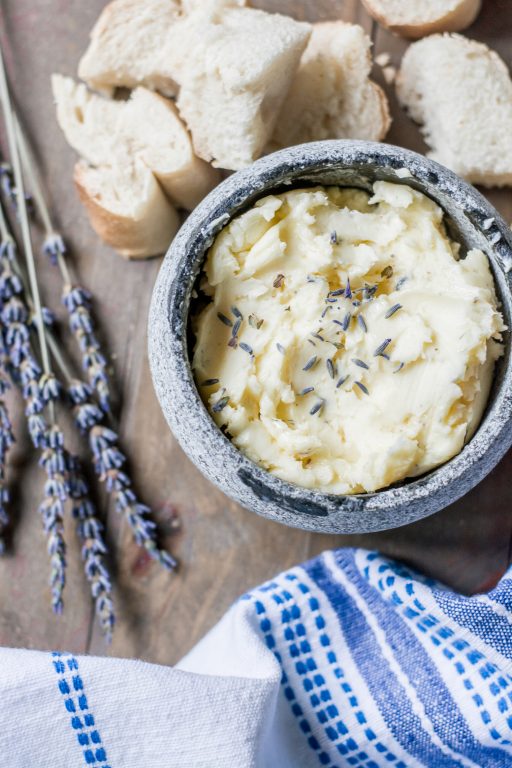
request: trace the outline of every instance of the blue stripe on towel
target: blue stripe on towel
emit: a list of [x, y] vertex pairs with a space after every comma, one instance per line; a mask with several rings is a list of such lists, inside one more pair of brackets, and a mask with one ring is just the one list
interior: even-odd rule
[[[328, 691], [331, 704], [319, 712], [327, 724], [332, 716], [335, 721], [328, 724], [327, 734], [334, 742], [341, 741], [342, 750], [338, 748], [342, 755], [359, 748], [333, 703], [339, 697], [342, 712], [348, 709], [353, 710], [354, 716], [364, 735], [364, 748], [371, 752], [375, 751], [377, 759], [382, 760], [395, 768], [406, 768], [405, 764], [394, 755], [378, 737], [370, 726], [371, 718], [363, 709], [339, 662], [331, 640], [327, 622], [322, 614], [320, 602], [311, 592], [309, 586], [294, 573], [287, 573], [284, 578], [291, 583], [289, 588], [299, 590], [302, 595], [311, 595], [307, 602], [307, 610], [311, 612], [316, 630], [308, 635], [306, 626], [302, 623], [300, 613], [296, 616], [295, 633], [303, 641], [308, 641], [308, 651], [295, 663], [295, 670], [300, 676], [309, 668], [317, 669], [311, 646], [322, 649], [325, 662], [320, 662], [323, 668], [327, 667], [331, 669], [338, 683], [337, 690], [329, 691], [324, 679], [322, 688]], [[351, 765], [356, 765], [355, 760], [361, 759], [368, 768], [379, 765], [362, 752], [352, 758]], [[348, 734], [348, 738], [341, 740], [339, 734]], [[293, 641], [295, 637], [287, 637]]]
[[[327, 597], [338, 617], [340, 626], [353, 657], [390, 731], [395, 739], [411, 756], [427, 766], [436, 766], [436, 768], [452, 768], [465, 765], [467, 761], [454, 759], [433, 743], [431, 737], [424, 728], [420, 719], [413, 709], [406, 690], [395, 676], [388, 661], [383, 655], [378, 642], [366, 617], [357, 606], [355, 601], [342, 586], [334, 581], [331, 573], [322, 558], [304, 565], [306, 571]], [[337, 562], [352, 583], [363, 581], [342, 555], [338, 555]], [[383, 601], [376, 592], [365, 584], [368, 594], [361, 596], [371, 603], [375, 602], [375, 597]], [[404, 651], [407, 655], [413, 651], [411, 644], [407, 641], [403, 644]], [[389, 646], [397, 654], [397, 646], [405, 640], [400, 634], [400, 642]], [[419, 662], [415, 659], [412, 672], [416, 673]], [[401, 627], [395, 627], [396, 631], [401, 632]], [[412, 674], [412, 679], [416, 679], [416, 674]]]
[[435, 589], [432, 594], [442, 611], [460, 626], [469, 630], [484, 642], [492, 647], [507, 659], [512, 660], [512, 628], [509, 621], [495, 612], [492, 607], [476, 600], [452, 593]]
[[[336, 552], [336, 561], [350, 580], [357, 588], [368, 606], [390, 639], [394, 636], [401, 639], [394, 647], [394, 655], [420, 695], [427, 714], [439, 736], [454, 751], [468, 758], [479, 766], [490, 768], [512, 768], [512, 755], [497, 747], [486, 747], [475, 739], [463, 715], [460, 711], [442, 679], [434, 662], [414, 635], [403, 618], [385, 602], [377, 590], [362, 579], [356, 564], [354, 551]], [[435, 690], [435, 701], [432, 694]]]
[[[395, 605], [397, 610], [408, 623], [413, 625], [432, 642], [433, 657], [441, 654], [461, 681], [467, 694], [466, 700], [469, 706], [475, 707], [491, 738], [506, 746], [510, 746], [512, 741], [503, 735], [489, 713], [489, 699], [475, 692], [474, 680], [478, 681], [476, 687], [483, 686], [502, 715], [509, 710], [512, 696], [508, 691], [510, 684], [501, 671], [485, 657], [477, 660], [470, 645], [461, 632], [457, 633], [448, 623], [448, 618], [444, 623], [430, 612], [416, 594], [423, 589], [423, 585], [416, 583], [415, 575], [404, 566], [393, 561], [386, 561], [378, 566], [378, 573], [384, 576], [378, 579], [378, 587], [386, 601]], [[373, 554], [368, 552], [365, 559], [370, 565], [363, 568], [363, 573], [371, 585], [375, 587], [376, 573], [374, 569], [371, 573]], [[505, 728], [505, 732], [509, 733], [512, 726], [512, 716]]]
[[70, 717], [70, 726], [76, 737], [78, 744], [82, 751], [86, 766], [97, 766], [97, 768], [111, 768], [107, 763], [107, 755], [98, 729], [96, 725], [94, 716], [90, 710], [82, 676], [79, 669], [78, 659], [70, 654], [54, 652], [51, 655], [54, 669], [57, 676], [57, 687], [62, 696], [64, 705]]

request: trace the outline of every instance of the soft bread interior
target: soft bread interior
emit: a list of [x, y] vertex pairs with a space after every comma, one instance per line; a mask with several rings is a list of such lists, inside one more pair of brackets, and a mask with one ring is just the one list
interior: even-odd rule
[[431, 148], [430, 156], [471, 181], [489, 186], [512, 183], [512, 81], [506, 65], [496, 53], [483, 44], [459, 35], [435, 35], [412, 44], [404, 56], [397, 80], [397, 92], [399, 99], [414, 119], [421, 124], [425, 139]]
[[180, 84], [178, 106], [192, 133], [196, 153], [217, 166], [230, 169], [237, 169], [249, 164], [260, 155], [269, 139], [280, 109], [309, 38], [311, 29], [309, 25], [296, 22], [288, 17], [246, 8], [229, 8], [219, 13], [207, 13], [196, 11], [175, 25], [168, 42], [173, 51], [172, 64], [174, 77]]
[[380, 88], [369, 79], [371, 64], [370, 50], [371, 42], [360, 26], [341, 22], [328, 22], [314, 25], [312, 34], [276, 124], [272, 144], [281, 147], [304, 142], [333, 138], [356, 138], [380, 141], [388, 130], [390, 120], [386, 97]]
[[79, 64], [78, 76], [93, 88], [107, 89], [119, 86], [131, 88], [141, 84], [169, 95], [175, 95], [177, 91], [176, 84], [166, 71], [165, 60], [160, 60], [159, 52], [164, 51], [168, 30], [180, 16], [182, 11], [181, 4], [178, 0], [115, 0], [105, 7], [91, 33], [89, 45]]

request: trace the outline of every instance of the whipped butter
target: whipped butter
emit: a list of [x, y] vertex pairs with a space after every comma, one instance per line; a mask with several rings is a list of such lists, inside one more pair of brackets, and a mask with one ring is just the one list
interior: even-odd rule
[[407, 185], [376, 182], [371, 196], [361, 190], [332, 187], [301, 189], [266, 197], [225, 226], [208, 253], [201, 288], [209, 302], [193, 322], [196, 335], [193, 368], [202, 398], [216, 422], [239, 449], [253, 461], [283, 479], [302, 486], [339, 494], [368, 493], [432, 469], [456, 455], [477, 428], [487, 400], [504, 327], [487, 258], [480, 250], [472, 250], [459, 260], [459, 245], [447, 235], [440, 206]]

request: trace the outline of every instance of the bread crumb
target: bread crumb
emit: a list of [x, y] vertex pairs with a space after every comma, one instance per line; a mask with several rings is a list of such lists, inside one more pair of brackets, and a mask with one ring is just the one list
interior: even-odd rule
[[409, 169], [408, 169], [404, 167], [395, 170], [395, 175], [399, 178], [405, 178], [412, 177], [412, 175]]
[[375, 57], [375, 63], [382, 68], [386, 67], [390, 62], [391, 61], [391, 57], [389, 53], [387, 52], [382, 52]]
[[395, 80], [397, 72], [397, 69], [393, 66], [388, 66], [383, 68], [383, 74], [387, 84], [392, 84]]
[[486, 231], [492, 226], [495, 220], [493, 216], [484, 220], [482, 227], [483, 230]]

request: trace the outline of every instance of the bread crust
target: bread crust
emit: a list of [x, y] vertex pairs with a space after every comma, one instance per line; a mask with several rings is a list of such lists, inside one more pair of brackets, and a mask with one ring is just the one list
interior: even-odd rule
[[369, 14], [383, 26], [401, 36], [411, 39], [417, 39], [438, 32], [456, 32], [464, 29], [471, 25], [481, 11], [482, 0], [462, 0], [456, 8], [432, 21], [414, 24], [394, 24], [380, 11], [375, 6], [373, 0], [362, 0]]
[[370, 85], [374, 90], [378, 98], [381, 112], [381, 123], [382, 127], [379, 135], [376, 141], [382, 141], [385, 137], [391, 125], [392, 120], [389, 108], [389, 103], [384, 90], [376, 83], [370, 80]]
[[102, 202], [91, 188], [88, 178], [89, 166], [81, 160], [75, 165], [73, 177], [80, 199], [87, 211], [91, 225], [101, 240], [127, 259], [144, 259], [159, 255], [166, 251], [179, 227], [180, 221], [175, 209], [169, 204], [164, 210], [156, 205], [150, 204], [146, 206], [147, 215], [141, 220], [137, 220], [132, 217], [115, 213]]

